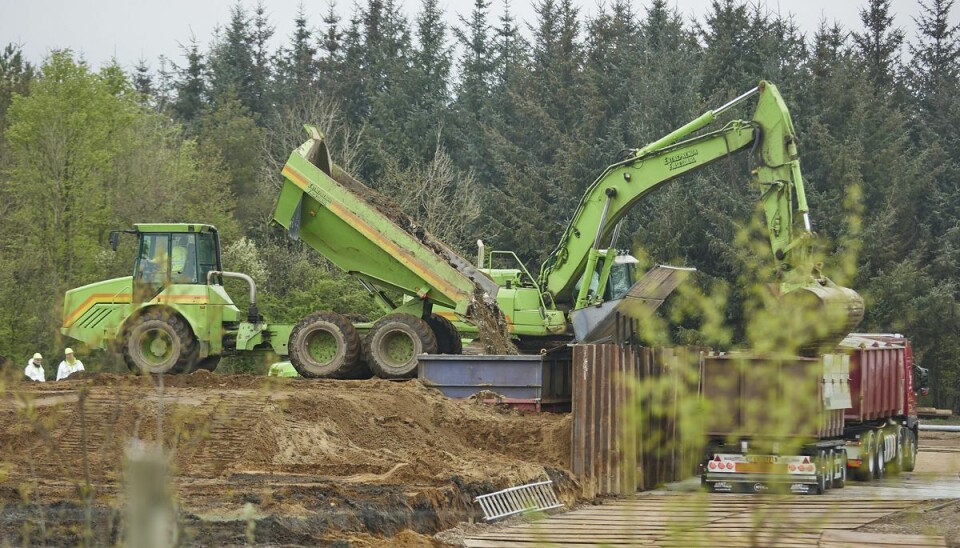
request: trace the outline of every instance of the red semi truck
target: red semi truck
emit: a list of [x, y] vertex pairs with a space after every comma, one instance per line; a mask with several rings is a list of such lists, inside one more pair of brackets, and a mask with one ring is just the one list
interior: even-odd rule
[[917, 394], [926, 392], [926, 371], [916, 366], [909, 339], [897, 334], [851, 334], [842, 341], [834, 353], [817, 358], [761, 357], [734, 353], [708, 353], [701, 358], [700, 394], [707, 411], [704, 425], [708, 442], [700, 469], [702, 485], [715, 492], [746, 491], [762, 492], [781, 485], [796, 493], [819, 493], [844, 486], [849, 471], [854, 478], [865, 481], [883, 477], [886, 472], [912, 471], [916, 461], [918, 433]]

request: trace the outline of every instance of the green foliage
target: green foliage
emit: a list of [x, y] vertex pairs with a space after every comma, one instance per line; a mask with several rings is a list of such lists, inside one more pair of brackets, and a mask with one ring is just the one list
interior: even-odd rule
[[180, 138], [180, 129], [142, 106], [127, 79], [113, 65], [95, 74], [68, 52], [55, 52], [43, 66], [26, 95], [16, 95], [10, 108], [5, 138], [9, 144], [9, 163], [0, 180], [0, 194], [12, 209], [0, 219], [0, 246], [4, 251], [4, 267], [0, 276], [0, 321], [7, 335], [0, 344], [0, 355], [23, 356], [38, 350], [56, 355], [59, 345], [60, 303], [64, 290], [108, 277], [127, 274], [130, 262], [113, 261], [103, 254], [109, 231], [142, 221], [145, 211], [156, 221], [191, 218], [219, 224], [229, 234], [236, 234], [236, 225], [231, 216], [232, 198], [224, 189], [224, 180], [201, 159], [196, 144]]

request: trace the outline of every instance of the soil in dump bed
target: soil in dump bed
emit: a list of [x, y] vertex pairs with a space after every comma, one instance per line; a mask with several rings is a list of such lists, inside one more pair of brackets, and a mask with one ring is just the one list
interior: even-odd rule
[[[396, 225], [416, 239], [455, 269], [462, 270], [460, 265], [469, 263], [458, 255], [442, 242], [438, 240], [389, 198], [366, 186], [338, 167], [334, 167], [332, 177], [339, 184], [370, 205]], [[470, 312], [470, 318], [478, 329], [478, 336], [483, 344], [486, 352], [492, 354], [519, 354], [518, 350], [511, 340], [505, 319], [494, 300], [477, 284]]]
[[478, 330], [478, 337], [483, 345], [485, 354], [519, 354], [519, 351], [512, 341], [509, 332], [504, 316], [495, 302], [492, 301], [478, 284], [475, 288], [472, 311], [473, 318]]
[[[0, 402], [0, 450], [11, 474], [0, 483], [8, 501], [21, 501], [21, 488], [28, 487], [30, 508], [0, 518], [0, 538], [20, 545], [22, 529], [38, 508], [49, 513], [80, 504], [77, 488], [84, 476], [84, 454], [95, 495], [99, 540], [112, 544], [107, 524], [122, 491], [121, 477], [125, 444], [134, 434], [147, 441], [158, 438], [158, 410], [162, 409], [162, 437], [171, 452], [171, 478], [185, 527], [196, 542], [208, 544], [244, 543], [247, 523], [243, 513], [247, 503], [253, 508], [257, 542], [316, 545], [347, 536], [393, 537], [408, 529], [425, 536], [467, 520], [483, 519], [472, 499], [478, 495], [550, 477], [562, 501], [573, 504], [578, 490], [568, 471], [571, 420], [566, 415], [531, 414], [449, 399], [415, 381], [325, 381], [198, 373], [164, 378], [163, 398], [151, 377], [86, 373], [85, 377], [46, 384], [14, 383]], [[48, 541], [76, 545], [66, 531], [49, 531]], [[86, 429], [81, 428], [80, 404], [82, 392]], [[61, 521], [72, 524], [72, 510]]]

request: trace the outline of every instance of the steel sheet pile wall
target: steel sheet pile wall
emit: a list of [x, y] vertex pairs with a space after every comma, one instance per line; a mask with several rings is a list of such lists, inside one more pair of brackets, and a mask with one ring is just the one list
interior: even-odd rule
[[[696, 368], [699, 360], [700, 349], [684, 348], [659, 349], [629, 345], [575, 345], [573, 354], [572, 445], [572, 470], [580, 480], [585, 497], [630, 494], [689, 476], [693, 471], [697, 455], [685, 451], [678, 416], [682, 398], [691, 393], [695, 396], [696, 386], [688, 386], [690, 367]], [[657, 382], [658, 389], [644, 389], [639, 393], [634, 392], [643, 381]]]

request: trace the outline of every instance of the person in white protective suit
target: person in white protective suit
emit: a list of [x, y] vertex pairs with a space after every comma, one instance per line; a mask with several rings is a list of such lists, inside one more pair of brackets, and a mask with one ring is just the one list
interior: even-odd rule
[[59, 365], [56, 379], [57, 381], [65, 379], [74, 373], [84, 371], [84, 367], [82, 362], [74, 357], [73, 349], [69, 348], [65, 348], [65, 358]]
[[42, 365], [42, 355], [39, 353], [35, 353], [28, 363], [24, 371], [26, 377], [33, 381], [40, 382], [45, 382], [45, 374]]

